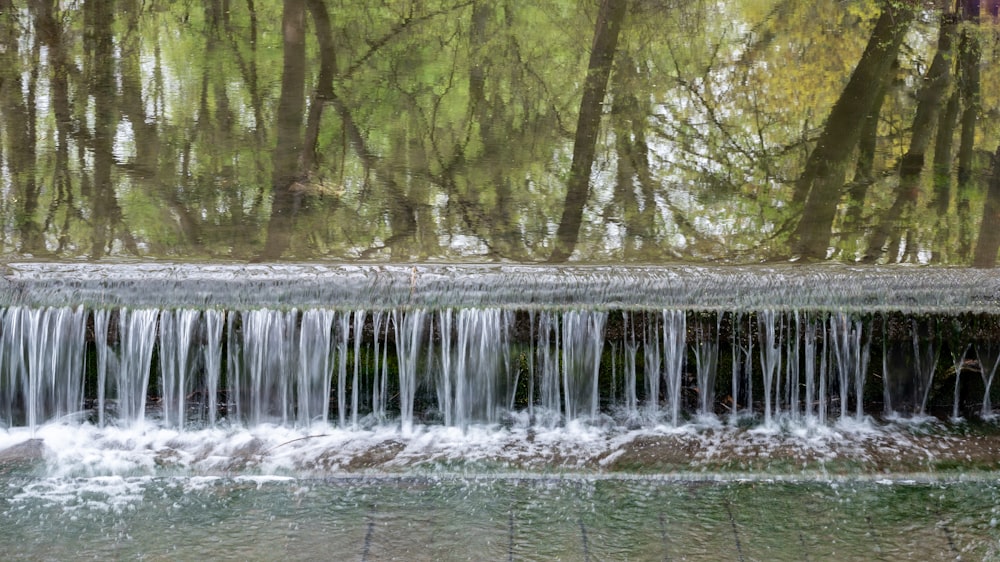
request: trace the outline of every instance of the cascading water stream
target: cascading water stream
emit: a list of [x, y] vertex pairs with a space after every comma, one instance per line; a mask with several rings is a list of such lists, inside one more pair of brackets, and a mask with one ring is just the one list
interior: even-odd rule
[[354, 359], [353, 364], [353, 374], [351, 382], [351, 427], [357, 429], [359, 426], [360, 391], [359, 386], [360, 381], [361, 355], [362, 333], [366, 316], [363, 310], [354, 313], [353, 318]]
[[347, 422], [346, 395], [346, 388], [348, 352], [350, 340], [350, 313], [342, 313], [339, 317], [337, 323], [337, 364], [338, 368], [337, 373], [337, 410], [339, 418], [339, 426], [344, 427]]
[[926, 414], [927, 401], [930, 394], [932, 381], [940, 353], [939, 338], [937, 332], [937, 322], [928, 319], [926, 326], [919, 325], [916, 319], [911, 320], [914, 364], [916, 379], [915, 389], [919, 406], [918, 414], [922, 416]]
[[[205, 321], [204, 328], [203, 362], [205, 371], [205, 389], [207, 416], [208, 425], [215, 425], [218, 418], [218, 393], [214, 391], [220, 388], [222, 356], [222, 331], [225, 320], [225, 315], [221, 310], [207, 309], [203, 312]], [[99, 393], [102, 401], [101, 414], [103, 417], [103, 403], [104, 391], [100, 388]], [[98, 334], [98, 340], [107, 341], [106, 328], [103, 336]], [[324, 409], [323, 420], [328, 418]], [[324, 391], [329, 395], [328, 385]]]
[[660, 408], [661, 358], [661, 340], [659, 336], [660, 324], [658, 316], [651, 313], [646, 316], [643, 335], [644, 377], [646, 384], [646, 404], [647, 416], [652, 419], [658, 419]]
[[298, 370], [298, 386], [297, 399], [299, 424], [305, 425], [315, 422], [326, 423], [329, 418], [329, 400], [323, 398], [330, 396], [332, 384], [332, 328], [335, 315], [334, 311], [321, 309], [303, 311], [301, 320], [299, 353], [297, 362]]
[[396, 338], [399, 376], [399, 397], [400, 419], [404, 433], [411, 433], [414, 420], [414, 403], [417, 381], [417, 369], [420, 358], [419, 351], [422, 342], [426, 311], [422, 309], [405, 312], [393, 311], [392, 318]]
[[[374, 311], [373, 316], [373, 342], [372, 365], [373, 380], [372, 387], [372, 406], [375, 419], [381, 422], [386, 420], [387, 412], [388, 390], [388, 334], [389, 324], [383, 311]], [[382, 344], [380, 355], [380, 340]], [[384, 332], [382, 328], [384, 323]]]
[[819, 323], [807, 315], [805, 319], [805, 336], [803, 341], [804, 351], [804, 372], [805, 386], [804, 410], [806, 422], [813, 422], [817, 414], [814, 404], [816, 400], [817, 378], [817, 336], [819, 328]]
[[1000, 365], [1000, 344], [993, 342], [977, 342], [975, 348], [979, 362], [981, 375], [984, 385], [984, 390], [982, 406], [979, 414], [984, 418], [992, 415], [992, 406], [990, 394], [995, 376]]
[[[394, 312], [342, 311], [320, 308], [304, 310], [84, 309], [9, 307], [0, 321], [0, 375], [4, 381], [0, 409], [5, 424], [34, 426], [85, 409], [86, 402], [93, 399], [95, 424], [131, 425], [153, 419], [166, 426], [226, 423], [307, 425], [334, 421], [341, 427], [356, 429], [397, 416], [404, 428], [425, 420], [463, 428], [476, 423], [496, 424], [515, 411], [543, 409], [548, 424], [600, 418], [609, 413], [631, 423], [642, 419], [681, 424], [689, 414], [712, 415], [730, 403], [733, 417], [760, 412], [766, 425], [785, 416], [825, 423], [828, 410], [827, 389], [834, 389], [839, 416], [864, 417], [873, 322], [893, 323], [913, 329], [915, 414], [925, 412], [939, 348], [927, 327], [883, 317], [864, 319], [837, 313], [827, 316], [765, 310], [752, 315], [736, 313], [693, 318], [686, 311], [622, 312], [610, 326], [607, 312], [597, 311], [520, 313], [496, 308], [427, 311], [422, 309]], [[978, 342], [951, 346], [953, 371], [959, 371], [974, 348], [983, 374], [985, 416], [992, 412], [988, 392], [999, 362], [1000, 345]], [[884, 408], [890, 412], [900, 391], [889, 368], [892, 340], [881, 335]], [[734, 369], [720, 380], [718, 356], [730, 353]], [[828, 353], [838, 375], [831, 386], [826, 379]], [[755, 339], [741, 335], [749, 319], [758, 330]], [[759, 356], [759, 371], [745, 360], [755, 351]], [[715, 400], [719, 387], [732, 388], [732, 394]], [[751, 392], [754, 378], [762, 381], [761, 394]], [[959, 396], [950, 396], [953, 415]], [[386, 356], [395, 348], [394, 365]]]
[[119, 316], [120, 347], [117, 364], [113, 379], [117, 397], [117, 418], [127, 424], [133, 424], [143, 421], [145, 414], [147, 393], [150, 376], [150, 370], [156, 331], [157, 310], [136, 310], [120, 309]]
[[670, 405], [671, 423], [675, 426], [679, 425], [681, 416], [682, 381], [686, 352], [686, 317], [683, 311], [677, 310], [663, 311], [664, 368], [667, 387], [667, 399]]
[[775, 315], [774, 311], [762, 311], [757, 314], [760, 337], [760, 358], [764, 384], [764, 401], [765, 405], [764, 416], [764, 425], [771, 425], [773, 413], [772, 398], [772, 390], [775, 373], [779, 370], [780, 354], [780, 324], [776, 325]]
[[623, 376], [622, 380], [624, 401], [625, 415], [628, 420], [635, 420], [639, 417], [637, 386], [637, 353], [639, 347], [636, 340], [635, 327], [633, 316], [624, 310], [622, 314], [624, 331], [623, 354]]
[[188, 309], [161, 311], [159, 321], [159, 353], [161, 384], [162, 419], [165, 425], [183, 425], [187, 409], [185, 401], [191, 390], [190, 386], [189, 373], [193, 366], [189, 363], [195, 332], [200, 315], [199, 311]]

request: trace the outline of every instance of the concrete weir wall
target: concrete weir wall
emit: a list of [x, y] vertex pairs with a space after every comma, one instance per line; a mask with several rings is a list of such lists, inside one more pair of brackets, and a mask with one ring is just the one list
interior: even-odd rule
[[854, 312], [958, 313], [969, 312], [1000, 313], [1000, 278], [988, 269], [852, 266], [835, 264], [760, 266], [574, 266], [411, 264], [394, 265], [256, 264], [112, 263], [6, 263], [0, 293], [0, 304], [120, 306], [181, 306], [227, 308], [303, 308], [313, 306], [336, 308], [392, 309], [401, 307], [452, 308], [497, 306], [508, 309], [678, 309], [704, 311], [815, 310]]

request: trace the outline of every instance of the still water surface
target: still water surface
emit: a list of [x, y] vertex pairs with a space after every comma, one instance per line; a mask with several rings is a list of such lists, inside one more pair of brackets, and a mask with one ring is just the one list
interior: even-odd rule
[[323, 0], [36, 2], [13, 0], [0, 3], [0, 257], [44, 259], [306, 260], [696, 263], [816, 260], [994, 265], [1000, 246], [1000, 173], [993, 164], [1000, 124], [1000, 79], [995, 2], [887, 3], [865, 0], [802, 2], [771, 0], [496, 3], [458, 0], [346, 3]]

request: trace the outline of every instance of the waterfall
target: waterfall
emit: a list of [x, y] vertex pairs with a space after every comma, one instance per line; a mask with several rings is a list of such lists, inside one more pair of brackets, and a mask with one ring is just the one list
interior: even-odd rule
[[231, 313], [227, 315], [226, 332], [226, 351], [227, 411], [234, 419], [242, 420], [244, 412], [241, 406], [240, 394], [242, 389], [241, 380], [242, 362], [241, 352], [242, 346], [238, 343], [239, 333], [237, 326], [238, 322], [238, 314]]
[[738, 418], [740, 412], [739, 407], [739, 399], [741, 388], [742, 368], [743, 364], [742, 357], [742, 348], [740, 340], [742, 313], [733, 314], [731, 332], [731, 355], [732, 359], [731, 364], [731, 417], [734, 419]]
[[353, 316], [353, 338], [354, 342], [353, 365], [353, 375], [351, 381], [351, 427], [357, 429], [359, 418], [360, 379], [361, 357], [361, 347], [363, 339], [363, 331], [366, 314], [364, 310], [360, 310], [355, 312]]
[[636, 368], [638, 345], [636, 341], [635, 327], [632, 315], [624, 310], [622, 314], [623, 320], [624, 339], [623, 352], [623, 390], [625, 405], [626, 418], [632, 420], [638, 417], [637, 374]]
[[441, 338], [437, 398], [446, 425], [455, 425], [465, 428], [472, 422], [495, 423], [501, 410], [511, 402], [509, 344], [507, 337], [511, 318], [498, 309], [465, 309], [458, 312], [457, 316], [449, 309], [438, 314]]
[[399, 376], [399, 385], [400, 419], [404, 432], [409, 433], [412, 429], [414, 418], [414, 399], [416, 390], [419, 361], [419, 350], [422, 343], [425, 324], [426, 310], [422, 309], [403, 311], [394, 310], [392, 315], [396, 338]]
[[597, 416], [599, 405], [599, 378], [600, 364], [604, 341], [604, 328], [607, 318], [607, 313], [598, 311], [570, 311], [565, 314], [563, 320], [562, 355], [562, 377], [566, 420], [573, 420], [582, 415], [592, 418]]
[[536, 398], [535, 391], [536, 372], [535, 369], [536, 360], [535, 349], [536, 344], [535, 333], [535, 311], [528, 312], [529, 326], [528, 343], [529, 347], [527, 355], [528, 365], [527, 375], [528, 381], [528, 418], [533, 425], [535, 421], [535, 413], [534, 406]]
[[[386, 317], [383, 311], [374, 311], [373, 315], [373, 332], [372, 374], [373, 378], [372, 387], [372, 408], [375, 419], [379, 421], [385, 421], [387, 415], [388, 391], [388, 364], [387, 360], [388, 348], [388, 322], [382, 322]], [[380, 341], [382, 342], [381, 353], [380, 352]], [[385, 333], [383, 334], [383, 324]]]
[[84, 364], [81, 360], [85, 344], [87, 312], [82, 308], [54, 307], [36, 308], [10, 307], [1, 316], [4, 328], [0, 344], [0, 415], [7, 425], [26, 425], [33, 427], [47, 420], [77, 413], [83, 410]]
[[1000, 363], [1000, 344], [993, 342], [977, 342], [975, 347], [980, 366], [980, 370], [984, 385], [984, 392], [981, 410], [981, 416], [985, 418], [993, 415], [992, 404], [990, 396], [991, 388]]
[[[802, 329], [802, 319], [799, 311], [795, 311], [789, 318], [787, 345], [786, 378], [785, 394], [789, 410], [793, 419], [799, 419], [800, 413], [800, 406], [799, 402], [800, 388], [801, 344], [803, 338]], [[793, 319], [795, 331], [792, 335], [792, 327]]]
[[297, 373], [297, 361], [299, 354], [293, 351], [298, 339], [298, 315], [295, 310], [281, 311], [263, 309], [245, 312], [241, 315], [242, 329], [242, 372], [236, 373], [237, 390], [235, 398], [240, 405], [239, 409], [250, 423], [274, 422], [287, 423], [294, 417], [289, 399], [294, 395], [293, 378], [285, 373]]
[[453, 329], [452, 325], [453, 315], [453, 309], [447, 309], [439, 312], [438, 316], [441, 338], [441, 358], [437, 388], [438, 406], [442, 413], [445, 425], [450, 426], [454, 425], [454, 402], [453, 389], [455, 376], [453, 364], [452, 339]]
[[119, 331], [120, 345], [118, 359], [118, 368], [113, 375], [114, 386], [116, 390], [118, 419], [127, 424], [137, 423], [144, 420], [152, 357], [156, 333], [156, 321], [159, 314], [155, 309], [136, 310], [120, 309], [119, 314]]
[[162, 310], [159, 320], [159, 359], [160, 363], [162, 416], [165, 425], [182, 426], [185, 420], [187, 410], [186, 399], [192, 388], [190, 374], [193, 368], [189, 360], [194, 337], [199, 326], [200, 312], [192, 309]]
[[346, 388], [348, 353], [351, 333], [350, 329], [351, 313], [346, 312], [339, 315], [337, 322], [337, 346], [336, 350], [337, 364], [337, 394], [338, 418], [340, 427], [345, 427], [347, 423]]
[[971, 347], [971, 343], [963, 346], [952, 347], [951, 350], [955, 374], [954, 397], [953, 403], [952, 418], [957, 420], [960, 416], [960, 381], [961, 373], [963, 369], [966, 357]]
[[926, 408], [931, 389], [931, 385], [938, 361], [940, 349], [938, 340], [937, 323], [930, 319], [924, 326], [918, 325], [917, 320], [911, 319], [912, 333], [913, 355], [916, 383], [915, 389], [919, 406], [918, 414], [922, 416], [926, 414]]
[[830, 317], [830, 328], [834, 351], [837, 361], [837, 366], [840, 388], [841, 419], [846, 418], [849, 410], [848, 395], [853, 381], [855, 401], [855, 418], [860, 421], [863, 416], [863, 404], [864, 386], [869, 360], [871, 338], [864, 335], [866, 331], [863, 322], [859, 319], [850, 319], [845, 313], [838, 313]]
[[560, 388], [560, 368], [559, 364], [560, 334], [560, 316], [547, 312], [541, 312], [539, 318], [536, 346], [539, 355], [540, 383], [539, 393], [540, 405], [548, 416], [562, 412], [562, 404]]
[[[97, 355], [97, 399], [98, 425], [102, 428], [105, 424], [105, 420], [108, 372], [111, 367], [108, 362], [114, 357], [110, 354], [108, 338], [109, 334], [110, 311], [105, 308], [94, 311], [93, 317], [95, 346]], [[214, 418], [210, 421], [215, 422]]]
[[891, 373], [890, 366], [888, 337], [887, 318], [883, 316], [882, 321], [881, 339], [883, 343], [882, 348], [883, 408], [883, 413], [888, 416], [894, 412], [892, 387], [895, 381]]
[[[127, 426], [151, 422], [174, 428], [228, 424], [282, 424], [302, 427], [330, 423], [355, 431], [393, 420], [408, 431], [419, 423], [437, 423], [466, 429], [471, 425], [509, 423], [523, 410], [530, 422], [550, 427], [572, 422], [604, 424], [609, 418], [626, 425], [665, 422], [679, 426], [688, 415], [712, 415], [722, 403], [731, 404], [731, 419], [762, 414], [764, 424], [803, 418], [810, 424], [826, 424], [832, 395], [842, 418], [864, 419], [868, 396], [883, 396], [885, 413], [902, 406], [912, 397], [911, 413], [923, 415], [933, 394], [936, 404], [951, 399], [953, 415], [959, 406], [960, 378], [947, 393], [931, 384], [940, 351], [939, 316], [917, 319], [885, 315], [873, 319], [844, 313], [764, 310], [704, 313], [681, 310], [511, 310], [498, 307], [425, 309], [417, 308], [336, 310], [332, 308], [252, 309], [34, 307], [15, 305], [0, 309], [0, 424], [33, 427], [71, 415], [91, 418], [94, 424]], [[984, 383], [983, 415], [991, 415], [990, 387], [1000, 364], [1000, 344], [980, 333], [973, 343], [961, 328], [947, 343], [957, 377], [971, 352], [976, 352]], [[882, 356], [880, 377], [869, 377], [869, 358], [874, 346]], [[716, 380], [729, 376], [733, 395], [716, 400]], [[762, 382], [762, 396], [753, 396], [754, 380]], [[719, 365], [724, 352], [731, 354], [728, 369]]]
[[805, 387], [804, 412], [807, 422], [811, 422], [815, 419], [814, 400], [816, 400], [817, 374], [817, 334], [821, 324], [807, 315], [804, 320], [805, 324], [804, 351], [804, 371]]
[[741, 396], [746, 396], [745, 409], [752, 413], [754, 404], [753, 399], [753, 342], [751, 317], [747, 318], [746, 346], [742, 345], [743, 335], [742, 312], [734, 314], [732, 330], [732, 414], [735, 419], [739, 416], [739, 401]]
[[332, 331], [335, 312], [325, 309], [304, 310], [301, 319], [297, 365], [297, 420], [300, 425], [306, 426], [314, 422], [326, 423], [329, 418], [329, 397], [332, 385]]
[[[208, 425], [216, 425], [218, 412], [218, 394], [220, 385], [222, 350], [221, 341], [222, 329], [225, 319], [225, 312], [217, 310], [209, 309], [204, 311], [204, 334], [203, 361], [205, 373], [205, 383], [204, 390], [206, 397], [206, 410]], [[106, 331], [103, 336], [106, 340]]]
[[760, 359], [764, 385], [764, 399], [765, 403], [764, 418], [765, 425], [770, 425], [772, 421], [773, 410], [772, 397], [772, 390], [775, 372], [780, 369], [779, 365], [781, 348], [779, 339], [780, 333], [780, 315], [776, 322], [775, 311], [764, 310], [757, 314], [760, 343]]
[[658, 418], [659, 410], [661, 371], [661, 352], [660, 323], [657, 315], [647, 314], [644, 321], [643, 335], [644, 379], [646, 383], [646, 407], [649, 417], [654, 420]]
[[663, 311], [664, 370], [667, 387], [667, 397], [671, 410], [671, 423], [675, 426], [679, 425], [681, 410], [681, 387], [686, 347], [686, 317], [683, 311], [677, 310]]
[[711, 322], [703, 318], [698, 321], [695, 330], [694, 352], [696, 361], [697, 380], [699, 396], [699, 405], [698, 414], [705, 416], [714, 414], [715, 390], [715, 382], [717, 370], [719, 351], [719, 338], [721, 318], [717, 315], [713, 331]]

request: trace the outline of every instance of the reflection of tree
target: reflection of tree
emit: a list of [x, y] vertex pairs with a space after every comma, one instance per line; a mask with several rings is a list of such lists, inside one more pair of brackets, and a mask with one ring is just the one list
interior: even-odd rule
[[300, 175], [299, 157], [302, 149], [302, 118], [305, 101], [305, 19], [306, 9], [304, 0], [284, 0], [282, 20], [283, 44], [283, 60], [280, 97], [276, 114], [276, 139], [272, 159], [272, 206], [266, 241], [260, 259], [276, 259], [287, 249], [291, 241], [291, 229], [302, 198], [302, 192], [292, 189]]
[[[469, 123], [478, 123], [479, 141], [483, 147], [479, 164], [485, 168], [479, 176], [496, 192], [496, 201], [488, 209], [484, 209], [469, 197], [464, 197], [455, 185], [456, 181], [454, 176], [457, 166], [445, 166], [448, 173], [444, 182], [452, 187], [451, 191], [459, 202], [466, 226], [477, 232], [495, 256], [510, 257], [519, 255], [520, 242], [517, 238], [512, 219], [514, 213], [511, 197], [511, 180], [500, 166], [486, 164], [502, 159], [507, 131], [515, 125], [508, 120], [505, 104], [497, 104], [495, 99], [487, 99], [487, 73], [503, 71], [488, 64], [487, 50], [492, 46], [488, 32], [496, 12], [491, 2], [478, 1], [473, 3], [468, 41], [470, 58], [468, 84], [469, 92]], [[463, 161], [468, 142], [456, 145], [456, 154], [452, 161], [456, 164]]]
[[646, 130], [650, 112], [644, 108], [646, 101], [640, 101], [640, 96], [649, 94], [639, 89], [641, 81], [636, 72], [636, 64], [624, 53], [615, 69], [612, 87], [613, 104], [611, 122], [615, 132], [615, 148], [617, 159], [617, 173], [615, 191], [615, 201], [620, 207], [624, 231], [623, 252], [626, 259], [636, 256], [644, 245], [655, 243], [654, 233], [656, 210], [654, 185], [651, 177]]
[[[323, 125], [324, 108], [333, 106], [345, 137], [362, 163], [366, 177], [370, 174], [379, 181], [387, 193], [386, 199], [392, 203], [388, 210], [389, 224], [392, 232], [381, 248], [368, 248], [368, 253], [389, 247], [395, 256], [405, 259], [411, 256], [409, 243], [419, 231], [423, 233], [422, 240], [431, 241], [436, 237], [435, 228], [427, 226], [426, 207], [412, 202], [428, 198], [428, 194], [421, 194], [419, 186], [423, 179], [414, 177], [397, 179], [391, 167], [370, 148], [349, 107], [334, 89], [334, 81], [346, 79], [346, 75], [338, 72], [336, 55], [337, 49], [330, 17], [325, 3], [321, 0], [308, 0], [309, 11], [312, 17], [320, 50], [320, 65], [315, 94], [310, 105], [306, 123], [305, 138], [298, 163], [301, 179], [312, 172], [319, 163], [318, 153]], [[373, 44], [363, 57], [367, 59], [416, 21], [425, 21], [430, 15], [417, 18], [411, 18], [392, 28], [389, 34]], [[416, 163], [423, 158], [420, 151], [410, 143], [397, 144], [393, 146], [397, 151], [408, 152], [406, 160]], [[292, 236], [293, 223], [287, 222], [282, 225], [284, 236]], [[358, 64], [354, 63], [347, 71], [348, 75], [357, 70]], [[302, 193], [296, 193], [297, 206], [302, 204]], [[411, 184], [409, 193], [400, 184], [407, 181]], [[435, 255], [435, 249], [424, 249], [424, 255]], [[271, 252], [263, 256], [272, 259], [281, 255]], [[272, 224], [268, 226], [270, 240], [272, 227], [277, 227], [272, 218]], [[299, 183], [296, 187], [306, 188]]]
[[[195, 214], [181, 198], [178, 187], [162, 181], [164, 177], [169, 177], [171, 159], [162, 157], [162, 144], [158, 116], [148, 114], [147, 106], [156, 104], [158, 94], [155, 88], [143, 88], [142, 59], [143, 36], [141, 27], [143, 15], [141, 3], [137, 0], [121, 0], [118, 5], [125, 15], [126, 30], [120, 39], [122, 43], [118, 62], [121, 90], [118, 98], [121, 117], [129, 123], [134, 139], [135, 156], [128, 162], [115, 162], [118, 166], [128, 173], [130, 179], [143, 187], [150, 197], [163, 201], [159, 217], [163, 225], [178, 225], [179, 238], [190, 247], [199, 247], [201, 239], [201, 225]], [[206, 70], [202, 82], [202, 94], [199, 104], [199, 114], [204, 118], [207, 114], [206, 103], [209, 74]], [[218, 34], [210, 29], [207, 40], [206, 58], [213, 58]], [[211, 134], [200, 119], [197, 129], [197, 134]], [[159, 253], [171, 250], [155, 243], [154, 247]], [[215, 139], [213, 144], [225, 146], [223, 139]]]
[[[524, 17], [524, 7], [509, 4], [498, 10], [493, 3], [480, 1], [473, 4], [467, 44], [468, 60], [468, 96], [465, 113], [453, 124], [441, 122], [440, 111], [423, 112], [428, 118], [422, 119], [430, 141], [428, 166], [441, 172], [431, 172], [432, 179], [447, 195], [440, 223], [443, 231], [451, 235], [472, 235], [483, 247], [482, 255], [494, 259], [528, 260], [549, 252], [544, 246], [549, 240], [548, 223], [554, 213], [548, 203], [558, 205], [557, 197], [544, 197], [530, 194], [545, 174], [546, 161], [569, 134], [562, 125], [562, 113], [568, 112], [572, 91], [557, 95], [544, 70], [549, 63], [548, 55], [535, 52], [517, 18]], [[456, 90], [457, 73], [451, 89]]]
[[891, 257], [897, 255], [905, 237], [904, 233], [912, 222], [911, 216], [915, 211], [925, 159], [926, 150], [930, 145], [934, 128], [938, 123], [941, 108], [951, 83], [953, 52], [952, 46], [958, 27], [956, 19], [952, 14], [942, 14], [937, 52], [923, 80], [923, 84], [917, 94], [918, 103], [912, 123], [909, 146], [899, 165], [899, 185], [894, 203], [881, 219], [870, 238], [866, 257], [871, 261], [879, 256], [886, 242], [891, 242], [887, 253]]
[[639, 72], [641, 67], [628, 52], [619, 52], [611, 81], [612, 95], [611, 126], [614, 132], [614, 150], [616, 158], [616, 175], [612, 203], [621, 210], [605, 210], [610, 217], [620, 213], [623, 230], [623, 256], [629, 261], [660, 258], [666, 250], [678, 256], [676, 249], [665, 250], [662, 243], [663, 229], [658, 227], [661, 205], [669, 212], [674, 223], [689, 245], [707, 237], [698, 232], [687, 216], [670, 201], [669, 195], [654, 174], [650, 145], [655, 135], [648, 130], [653, 116], [649, 101], [651, 97], [649, 77]]
[[973, 259], [973, 265], [977, 267], [992, 267], [996, 265], [998, 250], [1000, 246], [1000, 147], [998, 147], [993, 157], [993, 171], [987, 189], [982, 222], [981, 221], [978, 239]]
[[980, 0], [959, 0], [963, 19], [969, 22], [963, 29], [959, 47], [959, 61], [958, 84], [963, 108], [960, 118], [960, 135], [957, 171], [957, 222], [959, 226], [957, 252], [960, 257], [968, 258], [972, 243], [972, 225], [970, 203], [971, 197], [976, 188], [973, 178], [973, 156], [975, 141], [976, 124], [981, 112], [981, 76], [980, 72], [981, 48], [979, 37]]
[[618, 40], [626, 9], [626, 0], [603, 0], [596, 22], [590, 60], [584, 84], [574, 143], [573, 158], [567, 182], [566, 198], [549, 262], [564, 262], [574, 251], [579, 235], [584, 208], [589, 195], [590, 177], [596, 149], [596, 141], [602, 114], [602, 106]]
[[[37, 67], [28, 76], [28, 84], [24, 82], [21, 71], [21, 31], [15, 8], [9, 0], [0, 0], [0, 59], [0, 107], [3, 113], [3, 126], [5, 130], [7, 162], [12, 172], [11, 177], [16, 204], [14, 211], [16, 227], [21, 237], [20, 252], [37, 253], [45, 249], [41, 229], [35, 219], [39, 196], [36, 175], [36, 98], [38, 74]], [[38, 41], [34, 41], [31, 56], [37, 60]]]
[[936, 261], [942, 261], [948, 250], [948, 239], [952, 226], [949, 222], [948, 212], [951, 200], [954, 132], [958, 122], [960, 106], [959, 89], [953, 88], [946, 104], [939, 116], [935, 141], [933, 164], [933, 205], [938, 224], [936, 229], [937, 235], [934, 241]]
[[300, 158], [300, 164], [303, 170], [311, 170], [316, 163], [318, 156], [317, 152], [325, 102], [334, 97], [333, 88], [333, 83], [337, 73], [337, 65], [336, 60], [337, 48], [334, 42], [329, 14], [323, 0], [308, 0], [307, 3], [314, 26], [319, 48], [320, 64], [313, 101], [310, 105], [306, 123], [305, 135]]
[[[11, 186], [33, 196], [9, 198], [15, 205], [3, 213], [18, 226], [14, 242], [20, 251], [38, 254], [50, 249], [62, 256], [85, 253], [97, 260], [108, 254], [137, 254], [151, 251], [157, 254], [201, 252], [202, 241], [232, 244], [222, 252], [253, 241], [255, 233], [244, 212], [261, 214], [243, 201], [244, 194], [253, 194], [260, 182], [238, 180], [260, 171], [246, 155], [255, 153], [238, 131], [239, 92], [227, 66], [227, 51], [218, 47], [227, 33], [237, 45], [243, 20], [230, 18], [227, 0], [204, 3], [205, 29], [179, 35], [161, 32], [164, 24], [197, 26], [189, 7], [125, 0], [74, 6], [52, 0], [6, 2], [0, 18], [20, 34], [20, 40], [3, 43], [4, 69], [22, 83], [19, 94], [0, 101], [3, 137], [14, 142], [14, 130], [32, 140], [18, 139], [15, 158], [6, 158], [12, 171]], [[188, 89], [195, 82], [185, 78], [199, 72], [201, 88]], [[255, 111], [271, 113], [265, 102], [251, 104]], [[231, 216], [237, 228], [219, 228]], [[259, 135], [266, 131], [259, 120], [252, 120]], [[23, 120], [24, 126], [7, 124], [10, 117]], [[17, 158], [30, 152], [38, 154], [33, 158]], [[246, 88], [259, 92], [249, 80]], [[226, 233], [240, 233], [225, 241]], [[236, 92], [236, 110], [230, 101]]]
[[[0, 73], [0, 129], [5, 197], [0, 203], [7, 251], [101, 256], [129, 254], [279, 258], [346, 257], [403, 260], [441, 258], [661, 261], [710, 257], [739, 261], [786, 258], [790, 246], [806, 257], [822, 257], [835, 239], [834, 257], [897, 255], [900, 246], [945, 263], [969, 261], [975, 242], [985, 154], [972, 143], [994, 136], [997, 68], [981, 62], [995, 47], [974, 24], [936, 18], [940, 8], [921, 3], [917, 22], [894, 1], [880, 14], [875, 3], [723, 2], [714, 10], [683, 2], [665, 12], [655, 3], [592, 2], [585, 7], [563, 0], [530, 3], [442, 0], [336, 3], [329, 0], [177, 2], [126, 0], [87, 6], [50, 0], [1, 0], [4, 37]], [[285, 53], [281, 16], [294, 6], [302, 16], [301, 42]], [[629, 27], [608, 50], [614, 26], [601, 27], [628, 9]], [[592, 53], [580, 44], [579, 29], [595, 29], [596, 42]], [[884, 23], [890, 10], [901, 12], [891, 27]], [[916, 199], [918, 190], [933, 194], [925, 204]]]
[[[333, 33], [327, 8], [321, 0], [310, 0], [309, 5], [316, 27], [316, 31], [321, 51], [321, 65], [314, 103], [310, 110], [303, 160], [308, 163], [317, 149], [322, 111], [327, 104], [333, 105], [349, 143], [362, 163], [366, 177], [370, 174], [381, 180], [389, 194], [389, 200], [394, 203], [389, 210], [389, 222], [393, 234], [383, 244], [394, 252], [406, 254], [405, 242], [411, 239], [416, 231], [415, 211], [408, 195], [397, 182], [392, 172], [370, 148], [350, 109], [334, 89], [334, 79], [342, 78], [337, 69]], [[383, 46], [409, 24], [404, 23], [394, 27], [392, 32], [374, 45], [362, 58], [367, 58], [377, 50], [376, 45]]]
[[[961, 118], [961, 136], [958, 163], [959, 220], [966, 218], [969, 212], [969, 192], [973, 190], [972, 157], [976, 123], [981, 107], [981, 79], [979, 67], [981, 48], [977, 31], [965, 28], [962, 35], [959, 60], [960, 72], [959, 82], [964, 108]], [[998, 250], [1000, 246], [1000, 146], [992, 158], [992, 174], [988, 182], [982, 220], [973, 257], [973, 265], [977, 267], [992, 267], [996, 265]], [[980, 12], [980, 2], [967, 1], [962, 3], [963, 16], [978, 23]], [[971, 242], [966, 226], [960, 235], [960, 248]], [[991, 13], [996, 18], [997, 2], [992, 2]]]
[[[957, 0], [958, 15], [943, 14], [939, 33], [938, 50], [917, 94], [918, 102], [910, 131], [909, 147], [898, 168], [898, 184], [892, 205], [881, 215], [869, 239], [866, 255], [866, 261], [877, 261], [885, 255], [889, 261], [900, 259], [913, 262], [917, 250], [916, 233], [919, 223], [917, 201], [921, 186], [925, 151], [930, 147], [933, 130], [936, 126], [931, 184], [933, 188], [930, 210], [936, 214], [935, 260], [941, 261], [947, 251], [953, 254], [947, 258], [968, 260], [971, 252], [973, 223], [969, 202], [980, 188], [973, 179], [973, 159], [976, 125], [981, 113], [980, 82], [979, 1]], [[953, 139], [957, 127], [959, 131], [959, 146], [957, 158], [956, 210], [952, 217], [947, 215], [952, 196]], [[957, 87], [948, 95], [952, 80], [952, 68], [957, 58]], [[952, 46], [960, 28], [961, 32], [956, 55]]]
[[[69, 91], [70, 85], [70, 75], [74, 70], [70, 63], [67, 42], [57, 15], [57, 8], [55, 0], [40, 2], [35, 6], [38, 11], [37, 23], [38, 31], [42, 41], [47, 47], [52, 69], [50, 76], [52, 111], [56, 120], [56, 143], [51, 182], [51, 186], [54, 192], [43, 226], [45, 230], [58, 230], [55, 252], [58, 255], [64, 253], [70, 241], [70, 228], [74, 220], [80, 220], [80, 210], [76, 208], [73, 187], [73, 176], [70, 172], [70, 157], [69, 150], [71, 135], [70, 125], [72, 120]], [[54, 226], [55, 221], [59, 221], [59, 226]]]
[[828, 116], [825, 127], [813, 150], [795, 187], [793, 202], [802, 204], [802, 213], [793, 236], [793, 251], [804, 258], [826, 259], [836, 211], [844, 184], [850, 158], [860, 139], [866, 118], [879, 98], [879, 93], [890, 78], [890, 70], [914, 14], [910, 8], [900, 7], [894, 2], [887, 2], [875, 26], [868, 44], [847, 85]]
[[93, 156], [93, 174], [91, 199], [92, 215], [91, 259], [98, 260], [111, 251], [115, 240], [120, 238], [129, 253], [138, 254], [138, 249], [131, 233], [124, 224], [122, 212], [118, 203], [113, 175], [114, 161], [113, 149], [118, 120], [117, 88], [115, 72], [115, 48], [113, 31], [114, 15], [114, 4], [109, 2], [89, 2], [84, 5], [84, 17], [87, 31], [84, 42], [90, 74], [89, 88], [94, 99]]

